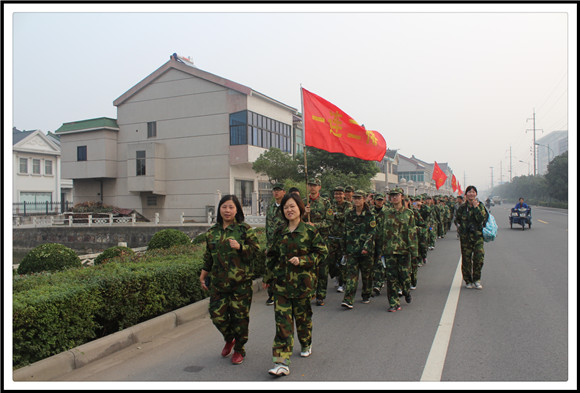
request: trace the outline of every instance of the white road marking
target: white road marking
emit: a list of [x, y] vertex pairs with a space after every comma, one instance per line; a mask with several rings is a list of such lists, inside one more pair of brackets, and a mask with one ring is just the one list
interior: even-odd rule
[[440, 381], [441, 379], [448, 347], [452, 331], [455, 316], [462, 282], [461, 263], [461, 256], [459, 261], [442, 315], [437, 331], [434, 338], [420, 381]]

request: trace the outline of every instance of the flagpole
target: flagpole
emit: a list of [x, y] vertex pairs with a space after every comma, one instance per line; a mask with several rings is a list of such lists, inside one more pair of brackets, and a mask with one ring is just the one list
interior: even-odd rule
[[[305, 145], [306, 135], [305, 124], [306, 124], [304, 116], [305, 116], [304, 112], [303, 97], [303, 91], [302, 84], [300, 84], [301, 107], [301, 111], [303, 119], [303, 135], [304, 145], [303, 149], [304, 153], [304, 166], [306, 186], [306, 191], [308, 195], [308, 179], [307, 162], [306, 143]], [[308, 203], [307, 201], [307, 206], [310, 207], [310, 200], [309, 195], [306, 196]], [[308, 221], [310, 224], [310, 212], [308, 212]]]

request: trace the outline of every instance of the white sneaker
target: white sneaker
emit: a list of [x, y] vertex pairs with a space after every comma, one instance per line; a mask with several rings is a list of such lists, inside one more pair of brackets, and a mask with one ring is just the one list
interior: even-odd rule
[[481, 289], [479, 290], [483, 289], [483, 287], [480, 281], [476, 281], [474, 284], [475, 289]]
[[312, 346], [310, 346], [302, 348], [300, 355], [302, 357], [309, 357], [311, 355], [312, 351]]
[[273, 368], [268, 370], [269, 374], [273, 375], [278, 376], [288, 375], [290, 373], [289, 368], [288, 366], [281, 363], [276, 363]]
[[472, 289], [473, 288], [473, 284], [471, 283], [466, 283], [466, 286], [464, 286], [468, 289]]
[[344, 292], [344, 290], [343, 286], [338, 286], [337, 291], [337, 292], [342, 293]]
[[412, 290], [415, 290], [416, 288], [416, 286], [410, 286], [411, 291]]

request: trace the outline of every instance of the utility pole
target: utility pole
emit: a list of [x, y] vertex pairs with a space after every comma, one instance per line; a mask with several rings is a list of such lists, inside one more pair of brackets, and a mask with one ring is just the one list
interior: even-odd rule
[[[534, 177], [537, 173], [536, 166], [536, 137], [535, 118], [535, 109], [534, 107], [533, 114], [533, 118], [529, 118], [525, 121], [527, 122], [529, 120], [533, 120], [533, 129], [527, 129], [526, 132], [529, 131], [533, 131], [533, 151], [534, 167], [534, 171], [533, 173]], [[543, 132], [543, 130], [538, 130]]]
[[500, 161], [500, 175], [499, 184], [501, 185], [503, 181], [503, 176], [502, 165], [502, 161]]
[[493, 182], [493, 167], [489, 167], [491, 168], [491, 189], [493, 190], [494, 185]]
[[509, 172], [510, 174], [509, 179], [510, 184], [512, 180], [512, 155], [511, 144], [510, 146], [510, 167]]

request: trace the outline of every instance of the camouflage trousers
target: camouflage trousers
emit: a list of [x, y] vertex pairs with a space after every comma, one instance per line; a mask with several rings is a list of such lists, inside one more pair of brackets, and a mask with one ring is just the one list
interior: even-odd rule
[[482, 237], [475, 240], [464, 237], [461, 237], [460, 241], [461, 245], [462, 265], [462, 272], [463, 280], [467, 283], [473, 283], [481, 279], [481, 272], [484, 262], [484, 241]]
[[318, 263], [317, 267], [316, 290], [316, 299], [324, 299], [326, 298], [328, 282], [329, 270], [329, 257], [321, 259]]
[[381, 289], [385, 282], [386, 278], [386, 257], [385, 260], [385, 265], [383, 265], [383, 262], [380, 257], [376, 258], [373, 267], [373, 287], [379, 288], [379, 290]]
[[415, 286], [417, 285], [418, 271], [419, 263], [423, 261], [421, 256], [418, 257], [412, 257], [411, 260], [411, 265], [410, 276], [411, 286]]
[[327, 258], [328, 272], [331, 278], [338, 278], [339, 284], [344, 284], [344, 280], [345, 268], [341, 264], [341, 260], [344, 254], [344, 252], [340, 244], [341, 243], [329, 241], [328, 244], [329, 253]]
[[374, 264], [372, 255], [364, 256], [353, 256], [349, 255], [347, 260], [345, 276], [345, 288], [343, 301], [349, 304], [353, 304], [356, 291], [358, 285], [359, 271], [361, 276], [362, 288], [361, 294], [363, 299], [371, 297], [373, 281], [373, 266]]
[[430, 247], [434, 247], [435, 245], [436, 240], [437, 236], [437, 230], [435, 225], [432, 225], [430, 231], [428, 228], [428, 246]]
[[400, 301], [398, 293], [400, 290], [404, 294], [409, 292], [411, 284], [411, 257], [407, 254], [390, 254], [386, 259], [386, 281], [387, 295], [389, 299], [389, 306], [396, 306], [400, 305]]
[[230, 341], [235, 338], [234, 350], [245, 356], [245, 351], [244, 346], [248, 340], [250, 308], [253, 294], [252, 285], [252, 281], [248, 281], [226, 291], [222, 291], [218, 288], [210, 287], [209, 313], [213, 323], [223, 336], [225, 341]]
[[294, 343], [294, 323], [296, 326], [296, 330], [299, 342], [303, 348], [307, 347], [312, 345], [312, 312], [310, 296], [299, 298], [288, 298], [280, 294], [274, 293], [275, 308], [275, 315], [276, 333], [273, 344], [272, 350], [274, 363], [281, 363], [289, 365]]

